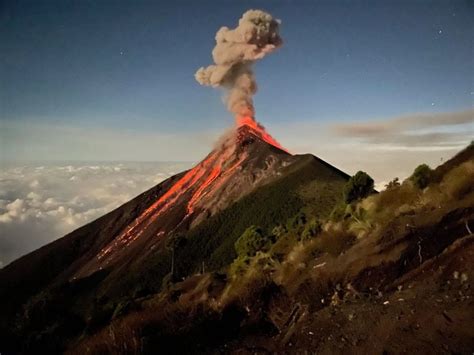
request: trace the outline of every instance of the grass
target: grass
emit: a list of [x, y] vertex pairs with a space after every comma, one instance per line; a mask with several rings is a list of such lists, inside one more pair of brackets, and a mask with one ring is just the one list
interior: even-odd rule
[[184, 272], [192, 272], [202, 261], [206, 262], [209, 270], [216, 270], [229, 265], [236, 256], [234, 249], [234, 243], [250, 225], [257, 225], [263, 229], [266, 234], [270, 234], [275, 226], [293, 216], [306, 206], [311, 206], [312, 215], [326, 216], [341, 197], [341, 189], [346, 179], [338, 172], [329, 169], [310, 156], [301, 158], [301, 162], [290, 173], [268, 185], [262, 187], [253, 193], [246, 196], [224, 211], [198, 226], [188, 234], [188, 245], [178, 253], [179, 262]]
[[[188, 297], [189, 304], [182, 304], [185, 293], [196, 292], [196, 286], [175, 296], [175, 303], [166, 303], [121, 317], [128, 303], [118, 304], [115, 310], [117, 317], [110, 326], [86, 343], [92, 346], [116, 346], [119, 342], [132, 348], [144, 339], [149, 339], [156, 346], [172, 343], [182, 346], [192, 339], [204, 340], [213, 347], [219, 336], [220, 325], [224, 324], [223, 308], [216, 312], [208, 305], [219, 304], [220, 299], [224, 305], [239, 304], [253, 317], [260, 312], [272, 312], [260, 305], [264, 289], [270, 285], [278, 285], [282, 294], [290, 295], [285, 300], [291, 310], [295, 304], [312, 304], [315, 309], [325, 306], [339, 283], [348, 288], [354, 280], [355, 287], [366, 290], [368, 286], [379, 285], [409, 268], [412, 262], [419, 265], [418, 248], [421, 236], [426, 240], [423, 245], [423, 258], [435, 256], [445, 247], [444, 228], [438, 228], [437, 215], [441, 216], [458, 204], [458, 200], [473, 192], [474, 165], [470, 161], [444, 172], [439, 181], [422, 190], [415, 187], [409, 181], [345, 207], [345, 216], [336, 221], [326, 223], [323, 229], [310, 238], [300, 238], [312, 221], [326, 220], [332, 208], [342, 200], [341, 188], [345, 178], [336, 179], [331, 185], [332, 173], [308, 159], [302, 159], [301, 164], [283, 177], [245, 197], [226, 210], [210, 218], [186, 235], [187, 243], [176, 251], [176, 266], [180, 276], [187, 276], [199, 270], [204, 260], [207, 270], [221, 270], [231, 265], [221, 296]], [[169, 272], [169, 252], [164, 250], [148, 259], [147, 263], [127, 271], [129, 278], [120, 286], [125, 290], [129, 284], [141, 288], [143, 293], [159, 289], [162, 280]], [[258, 253], [254, 257], [235, 259], [234, 242], [251, 225], [258, 225], [269, 234], [277, 225], [286, 225], [288, 230], [284, 230], [268, 253]], [[415, 226], [420, 233], [413, 234], [404, 227], [411, 222], [411, 217], [427, 221], [426, 227]], [[228, 330], [237, 338], [243, 323], [230, 321]], [[182, 283], [172, 285], [160, 295], [174, 295], [173, 290], [193, 278], [189, 278]], [[406, 249], [407, 267], [399, 254]], [[307, 222], [296, 223], [303, 211]], [[386, 242], [381, 237], [388, 232], [391, 236]], [[273, 290], [268, 299], [279, 297]], [[118, 350], [103, 348], [109, 352]]]

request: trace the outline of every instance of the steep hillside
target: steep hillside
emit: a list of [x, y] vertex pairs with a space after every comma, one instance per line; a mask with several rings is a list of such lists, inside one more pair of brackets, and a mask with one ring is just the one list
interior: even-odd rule
[[[92, 334], [105, 325], [117, 314], [135, 308], [136, 299], [157, 293], [170, 281], [174, 282], [203, 269], [210, 271], [224, 271], [235, 257], [234, 243], [244, 230], [254, 223], [269, 231], [281, 222], [293, 216], [304, 206], [314, 204], [312, 212], [322, 218], [327, 217], [334, 205], [340, 201], [342, 188], [349, 176], [312, 155], [292, 155], [279, 148], [274, 140], [257, 126], [243, 125], [238, 129], [235, 140], [226, 141], [194, 168], [173, 177], [105, 216], [38, 250], [12, 263], [0, 271], [0, 300], [3, 317], [0, 330], [4, 352], [34, 349], [57, 351], [63, 348], [71, 339]], [[170, 242], [179, 237], [183, 241], [178, 248], [170, 248]]]
[[474, 236], [471, 231], [474, 225], [474, 153], [471, 145], [436, 172], [443, 171], [442, 178], [435, 173], [429, 186], [421, 191], [410, 180], [347, 206], [346, 213], [341, 219], [327, 221], [319, 233], [309, 238], [301, 238], [309, 222], [292, 224], [275, 240], [272, 247], [249, 258], [243, 263], [236, 259], [226, 273], [199, 273], [171, 285], [159, 294], [137, 300], [132, 307], [116, 314], [109, 326], [69, 348], [70, 353], [132, 352], [151, 353], [159, 348], [162, 353], [192, 352], [197, 353], [303, 353], [307, 351], [318, 353], [448, 353], [470, 354], [474, 348], [474, 292], [472, 287], [474, 259]]

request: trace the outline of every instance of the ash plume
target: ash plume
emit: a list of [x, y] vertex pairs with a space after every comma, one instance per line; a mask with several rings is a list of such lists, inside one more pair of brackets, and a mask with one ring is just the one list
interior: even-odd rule
[[255, 61], [261, 59], [282, 45], [282, 40], [278, 33], [280, 21], [274, 18], [269, 14], [260, 10], [249, 10], [243, 14], [238, 26], [234, 29], [223, 27], [219, 29], [216, 35], [216, 45], [212, 52], [214, 63], [206, 68], [202, 67], [195, 73], [195, 78], [201, 85], [225, 88], [228, 92], [225, 99], [229, 110], [238, 117], [254, 117], [253, 95], [257, 92], [257, 86], [252, 66]]

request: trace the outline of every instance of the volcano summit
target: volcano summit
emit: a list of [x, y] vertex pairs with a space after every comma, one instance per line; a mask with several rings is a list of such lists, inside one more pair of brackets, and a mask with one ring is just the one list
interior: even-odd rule
[[[98, 299], [114, 302], [131, 295], [143, 295], [159, 291], [164, 280], [171, 277], [175, 280], [184, 278], [204, 268], [208, 271], [221, 270], [235, 258], [234, 243], [247, 227], [255, 223], [268, 230], [294, 215], [304, 205], [313, 204], [312, 211], [315, 215], [326, 216], [341, 198], [342, 188], [349, 176], [312, 155], [291, 155], [252, 118], [241, 118], [234, 129], [226, 135], [211, 153], [193, 168], [172, 177], [97, 220], [17, 260], [1, 270], [0, 279], [2, 286], [0, 300], [7, 316], [4, 320], [12, 319], [28, 300], [40, 292], [50, 293], [52, 302], [64, 304], [64, 313], [55, 314], [52, 319], [43, 319], [47, 322], [69, 322], [68, 314], [73, 310], [71, 302], [79, 301], [85, 314], [96, 314], [94, 308]], [[178, 237], [186, 241], [178, 249], [169, 249], [170, 241]], [[75, 291], [70, 300], [64, 300], [65, 287]], [[7, 323], [2, 323], [2, 327], [8, 327]]]
[[238, 119], [239, 125], [225, 136], [211, 153], [193, 168], [174, 177], [160, 184], [161, 189], [154, 202], [146, 208], [112, 240], [100, 250], [97, 256], [78, 271], [75, 277], [83, 277], [112, 264], [122, 257], [127, 258], [136, 248], [153, 249], [170, 235], [186, 231], [228, 207], [260, 186], [267, 184], [283, 174], [284, 168], [293, 164], [298, 158], [291, 155], [254, 120], [249, 117]]

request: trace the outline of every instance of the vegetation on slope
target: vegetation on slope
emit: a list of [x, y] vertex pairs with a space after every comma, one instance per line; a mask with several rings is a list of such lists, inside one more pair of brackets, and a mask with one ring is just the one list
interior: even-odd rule
[[393, 183], [384, 191], [347, 204], [339, 219], [326, 219], [304, 212], [306, 205], [292, 216], [241, 233], [242, 240], [259, 237], [274, 244], [254, 253], [244, 249], [224, 274], [198, 273], [141, 302], [142, 309], [117, 318], [103, 330], [71, 348], [72, 352], [147, 352], [160, 347], [174, 352], [185, 351], [192, 344], [196, 352], [248, 352], [301, 351], [310, 349], [317, 352], [349, 352], [355, 349], [367, 352], [407, 352], [434, 351], [469, 352], [474, 346], [472, 270], [474, 266], [474, 236], [470, 230], [474, 221], [474, 153], [471, 146], [469, 155], [437, 176], [435, 170], [426, 184], [419, 184], [409, 179], [400, 184]]
[[[6, 323], [2, 329], [7, 329], [10, 338], [3, 344], [11, 344], [12, 348], [19, 347], [25, 350], [41, 348], [53, 352], [61, 351], [68, 339], [80, 336], [87, 338], [115, 318], [119, 318], [142, 307], [142, 299], [173, 286], [175, 282], [204, 270], [225, 272], [236, 256], [234, 244], [244, 231], [252, 225], [259, 225], [263, 234], [268, 235], [280, 221], [286, 221], [309, 205], [311, 211], [321, 217], [327, 216], [334, 205], [340, 201], [342, 188], [347, 178], [345, 174], [312, 156], [298, 156], [296, 162], [288, 166], [281, 176], [238, 201], [232, 206], [208, 219], [186, 234], [175, 236], [179, 243], [168, 243], [145, 256], [139, 256], [139, 263], [132, 259], [112, 275], [105, 269], [80, 280], [59, 279], [51, 286], [45, 287], [37, 294], [31, 297], [16, 318], [16, 326], [10, 329]], [[132, 211], [126, 211], [128, 215], [123, 218], [115, 210], [114, 219], [108, 222], [117, 229], [139, 212], [134, 201], [130, 206]], [[95, 243], [103, 238], [98, 236], [94, 240], [87, 238]], [[154, 191], [145, 196], [152, 199]], [[98, 227], [94, 223], [86, 228]]]
[[[266, 235], [270, 234], [273, 228], [281, 222], [285, 221], [309, 206], [312, 213], [323, 218], [327, 217], [334, 206], [342, 200], [341, 192], [346, 180], [346, 175], [324, 163], [311, 155], [300, 156], [299, 162], [291, 165], [281, 178], [275, 180], [239, 200], [228, 208], [205, 221], [184, 235], [185, 241], [181, 246], [175, 250], [174, 261], [174, 277], [179, 280], [191, 274], [204, 270], [209, 271], [216, 271], [223, 270], [233, 261], [236, 256], [234, 245], [237, 240], [247, 228], [253, 225], [258, 225]], [[120, 285], [114, 285], [129, 295], [131, 290], [141, 295], [157, 292], [161, 289], [163, 279], [166, 285], [170, 279], [171, 251], [162, 250], [147, 259], [146, 262], [134, 267], [121, 278]]]

